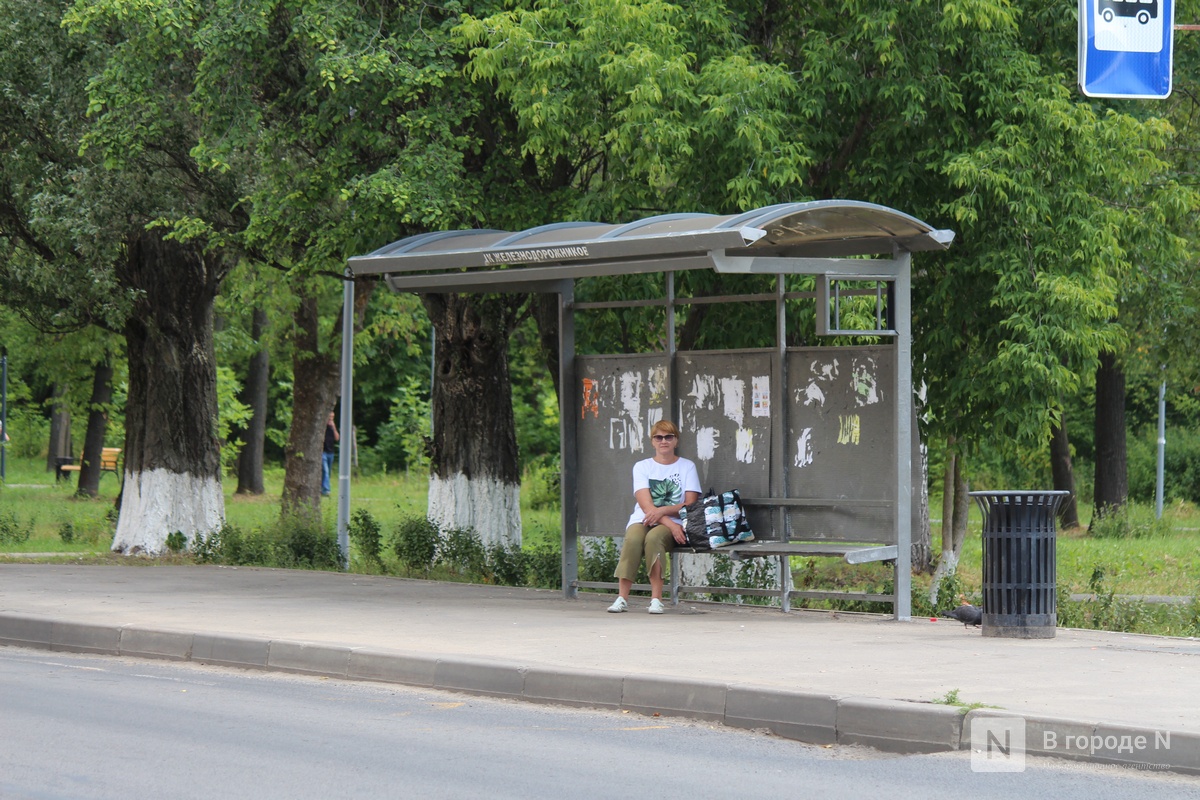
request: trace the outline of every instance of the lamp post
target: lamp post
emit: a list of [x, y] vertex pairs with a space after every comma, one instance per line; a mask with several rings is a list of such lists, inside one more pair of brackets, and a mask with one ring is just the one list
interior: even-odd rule
[[6, 454], [7, 432], [7, 349], [3, 347], [0, 351], [0, 482], [4, 482], [6, 478]]

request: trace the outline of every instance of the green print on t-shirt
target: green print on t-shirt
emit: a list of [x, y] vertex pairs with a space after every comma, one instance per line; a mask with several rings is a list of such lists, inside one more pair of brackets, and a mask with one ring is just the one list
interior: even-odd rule
[[649, 479], [649, 487], [652, 504], [656, 507], [674, 505], [682, 501], [682, 490], [678, 478], [669, 478], [663, 480]]

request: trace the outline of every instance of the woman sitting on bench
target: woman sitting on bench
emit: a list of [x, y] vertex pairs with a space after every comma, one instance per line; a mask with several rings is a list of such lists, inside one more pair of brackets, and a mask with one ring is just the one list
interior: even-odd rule
[[655, 456], [636, 463], [633, 468], [633, 488], [636, 505], [629, 519], [615, 576], [619, 579], [619, 596], [607, 610], [613, 614], [628, 610], [628, 600], [641, 560], [646, 559], [652, 596], [649, 613], [660, 614], [665, 610], [662, 600], [664, 562], [675, 543], [684, 544], [686, 540], [679, 514], [681, 508], [699, 499], [702, 491], [695, 463], [675, 454], [678, 438], [678, 428], [671, 421], [661, 420], [652, 427], [651, 438]]

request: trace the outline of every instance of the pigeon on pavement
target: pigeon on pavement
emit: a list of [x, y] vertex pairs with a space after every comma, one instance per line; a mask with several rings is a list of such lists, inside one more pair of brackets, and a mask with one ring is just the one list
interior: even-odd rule
[[965, 603], [954, 609], [947, 611], [939, 612], [937, 616], [951, 618], [963, 622], [964, 627], [971, 626], [980, 627], [982, 620], [982, 610], [976, 606]]

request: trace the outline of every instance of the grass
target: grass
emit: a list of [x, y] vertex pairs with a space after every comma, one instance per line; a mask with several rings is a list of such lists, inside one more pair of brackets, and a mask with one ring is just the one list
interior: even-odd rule
[[[97, 498], [75, 498], [75, 482], [55, 484], [53, 472], [47, 472], [41, 459], [9, 459], [6, 464], [6, 482], [0, 485], [0, 553], [107, 553], [115, 527], [114, 503], [120, 487], [111, 473], [103, 474]], [[366, 509], [380, 524], [386, 536], [406, 517], [425, 515], [429, 479], [423, 474], [399, 473], [353, 478], [351, 485], [351, 510]], [[284, 474], [281, 467], [264, 473], [264, 495], [235, 495], [236, 478], [224, 481], [227, 523], [247, 531], [269, 527], [277, 521]], [[561, 523], [558, 510], [522, 508], [523, 538], [527, 546], [547, 541], [558, 542]], [[323, 500], [322, 514], [328, 528], [336, 526], [337, 500], [332, 496]], [[6, 522], [22, 531], [30, 531], [28, 540], [16, 542], [2, 536]], [[60, 532], [69, 524], [72, 542], [65, 542]]]
[[[1057, 584], [1074, 594], [1092, 593], [1097, 571], [1104, 576], [1104, 590], [1119, 595], [1198, 596], [1200, 590], [1200, 511], [1193, 504], [1181, 503], [1164, 509], [1163, 524], [1156, 526], [1144, 523], [1142, 529], [1158, 529], [1146, 535], [1106, 538], [1090, 535], [1086, 527], [1057, 532]], [[880, 590], [891, 581], [891, 567], [881, 564], [848, 565], [836, 559], [793, 559], [793, 570], [797, 589], [809, 586], [835, 590]], [[972, 506], [967, 533], [960, 556], [958, 577], [964, 593], [977, 600], [982, 587], [982, 521], [978, 508]], [[933, 550], [936, 558], [941, 552], [941, 520], [933, 520], [932, 525]], [[1136, 521], [1153, 521], [1153, 509], [1133, 506], [1129, 515]], [[928, 591], [930, 577], [917, 574], [912, 580], [919, 590]], [[1092, 509], [1081, 504], [1080, 513], [1083, 520], [1090, 519]], [[931, 498], [931, 507], [940, 508], [940, 499]]]
[[[1122, 525], [1106, 529], [1107, 536], [1090, 535], [1085, 528], [1058, 532], [1057, 577], [1060, 593], [1060, 619], [1066, 624], [1160, 633], [1192, 630], [1196, 620], [1155, 619], [1177, 613], [1166, 607], [1127, 603], [1122, 596], [1200, 596], [1200, 512], [1193, 504], [1177, 504], [1167, 509], [1161, 524], [1154, 521], [1152, 509], [1132, 507]], [[6, 482], [0, 485], [0, 561], [6, 553], [50, 553], [125, 563], [129, 560], [108, 553], [115, 524], [114, 500], [120, 486], [110, 473], [101, 478], [98, 498], [75, 498], [73, 484], [57, 484], [40, 459], [9, 459]], [[409, 574], [391, 551], [390, 543], [402, 520], [424, 516], [428, 483], [425, 474], [386, 474], [352, 479], [352, 511], [366, 509], [379, 524], [385, 543], [382, 570], [390, 574]], [[848, 565], [834, 558], [792, 559], [796, 588], [890, 593], [893, 572], [887, 564]], [[226, 515], [228, 523], [244, 531], [267, 530], [277, 523], [284, 472], [277, 468], [265, 474], [266, 493], [260, 496], [234, 496], [235, 481], [226, 481]], [[981, 591], [982, 525], [978, 509], [973, 506], [957, 576], [959, 590], [976, 603]], [[560, 526], [558, 509], [530, 509], [523, 489], [523, 540], [526, 551], [558, 543]], [[1064, 599], [1071, 594], [1095, 594], [1102, 601], [1077, 608], [1065, 608]], [[337, 509], [336, 498], [328, 498], [322, 506], [326, 527], [334, 528]], [[354, 571], [380, 572], [381, 568], [357, 557], [352, 545], [351, 560]], [[930, 576], [913, 575], [914, 597], [928, 595]], [[438, 567], [417, 577], [466, 580]], [[933, 550], [940, 554], [940, 521], [933, 520]], [[1080, 507], [1081, 518], [1090, 520], [1091, 508]], [[162, 560], [188, 563], [185, 557], [165, 556]], [[826, 600], [807, 603], [817, 608], [830, 606]], [[931, 498], [931, 508], [941, 508], [937, 498]]]

